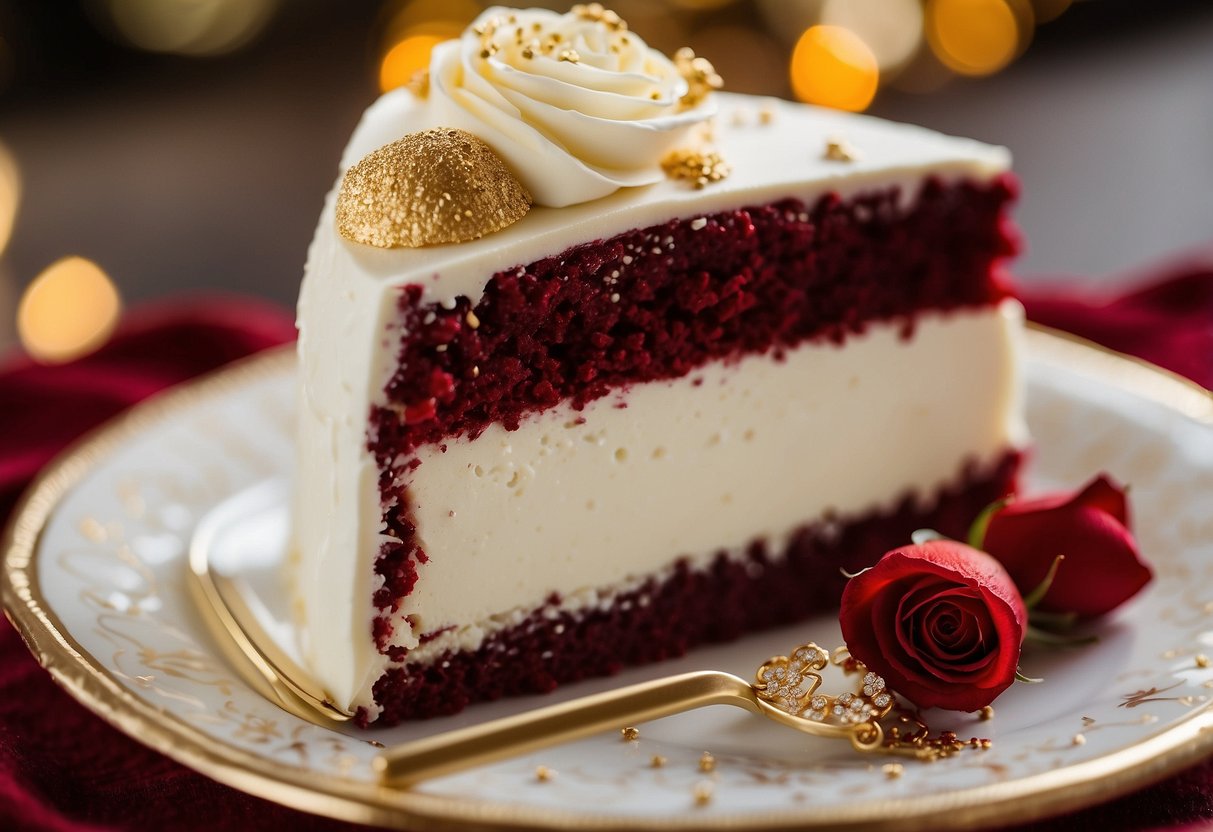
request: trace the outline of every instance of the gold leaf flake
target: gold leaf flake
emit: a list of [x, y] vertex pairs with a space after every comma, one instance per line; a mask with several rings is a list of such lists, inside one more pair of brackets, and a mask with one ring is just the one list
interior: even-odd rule
[[451, 128], [439, 128], [407, 135], [367, 155], [346, 172], [337, 201], [336, 216], [339, 233], [350, 240], [382, 248], [407, 247], [466, 242], [508, 227], [528, 213], [533, 198], [488, 145], [468, 132]]
[[861, 156], [858, 150], [844, 139], [834, 137], [827, 140], [823, 158], [830, 161], [849, 162], [857, 161]]

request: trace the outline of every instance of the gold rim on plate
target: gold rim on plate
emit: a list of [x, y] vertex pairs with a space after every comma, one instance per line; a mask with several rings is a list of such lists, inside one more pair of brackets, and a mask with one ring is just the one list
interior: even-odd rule
[[[861, 802], [837, 808], [752, 812], [720, 816], [620, 817], [478, 801], [474, 795], [456, 798], [329, 777], [251, 754], [221, 742], [135, 695], [74, 639], [46, 602], [38, 582], [38, 542], [58, 502], [104, 458], [145, 430], [214, 397], [220, 397], [288, 369], [294, 359], [291, 346], [255, 356], [143, 402], [76, 442], [45, 469], [23, 496], [0, 542], [4, 558], [0, 579], [0, 595], [6, 614], [37, 659], [72, 696], [117, 728], [155, 750], [215, 780], [247, 793], [309, 812], [360, 823], [404, 828], [421, 824], [442, 829], [784, 829], [827, 826], [869, 830], [956, 829], [1030, 821], [1109, 799], [1160, 780], [1213, 752], [1213, 708], [1205, 707], [1143, 742], [1056, 771], [933, 796]], [[1213, 393], [1173, 373], [1069, 335], [1033, 326], [1027, 336], [1032, 357], [1075, 369], [1213, 427]]]

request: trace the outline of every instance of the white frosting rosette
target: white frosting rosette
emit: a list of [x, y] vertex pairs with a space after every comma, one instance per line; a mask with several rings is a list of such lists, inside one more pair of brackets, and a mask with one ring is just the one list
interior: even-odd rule
[[689, 143], [689, 132], [716, 112], [711, 97], [687, 96], [691, 89], [673, 60], [649, 47], [609, 12], [581, 6], [564, 15], [542, 9], [518, 10], [495, 7], [486, 10], [459, 39], [438, 45], [431, 56], [427, 122], [463, 129], [482, 139], [502, 157], [539, 204], [557, 207], [598, 199], [622, 187], [646, 185], [663, 179], [661, 160], [672, 148]]

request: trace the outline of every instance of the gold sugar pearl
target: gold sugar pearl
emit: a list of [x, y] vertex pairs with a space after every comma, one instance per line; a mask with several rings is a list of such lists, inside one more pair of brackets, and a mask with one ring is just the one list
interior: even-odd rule
[[990, 721], [994, 716], [995, 711], [992, 706], [988, 705], [981, 708], [978, 713], [979, 717], [982, 721]]
[[555, 771], [545, 766], [541, 765], [536, 767], [535, 774], [536, 780], [540, 782], [548, 782], [552, 780], [555, 775]]
[[1080, 746], [1085, 745], [1086, 741], [1085, 735], [1078, 733], [1073, 736], [1071, 741], [1073, 746]]
[[650, 760], [650, 768], [661, 768], [665, 766], [667, 762], [667, 758], [661, 755], [654, 754]]
[[723, 87], [723, 80], [707, 59], [696, 56], [693, 50], [686, 46], [676, 51], [673, 60], [676, 69], [687, 84], [687, 91], [679, 101], [680, 109], [690, 109], [701, 103], [710, 93]]
[[904, 766], [899, 763], [890, 763], [882, 766], [882, 771], [885, 776], [890, 779], [896, 779], [901, 777], [904, 772]]
[[694, 800], [697, 805], [706, 805], [712, 800], [714, 789], [713, 784], [708, 781], [701, 781], [694, 786], [693, 791]]
[[1208, 668], [1210, 665], [1210, 660], [1208, 656], [1199, 652], [1195, 657], [1195, 663], [1198, 668]]
[[623, 741], [635, 741], [639, 739], [640, 735], [639, 729], [635, 727], [629, 726], [621, 729], [621, 736]]
[[716, 760], [711, 753], [704, 751], [698, 762], [698, 767], [700, 771], [706, 773], [714, 771], [716, 767]]
[[412, 133], [372, 152], [348, 169], [341, 184], [336, 210], [337, 228], [344, 238], [380, 248], [409, 247], [466, 242], [508, 227], [526, 215], [533, 201], [529, 193], [485, 142], [467, 132], [448, 127]]
[[721, 181], [731, 173], [731, 166], [716, 152], [702, 152], [694, 150], [676, 150], [666, 156], [662, 162], [663, 169], [669, 178], [691, 182], [697, 190], [713, 182]]

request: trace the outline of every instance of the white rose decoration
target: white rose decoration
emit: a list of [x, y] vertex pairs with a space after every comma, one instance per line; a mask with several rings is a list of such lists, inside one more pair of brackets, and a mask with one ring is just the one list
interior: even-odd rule
[[485, 141], [511, 168], [539, 204], [557, 207], [598, 199], [622, 187], [645, 185], [662, 179], [661, 159], [673, 149], [690, 143], [690, 131], [716, 112], [708, 92], [720, 83], [709, 65], [681, 52], [676, 62], [649, 47], [612, 13], [592, 3], [562, 15], [544, 9], [515, 10], [498, 7], [487, 9], [459, 39], [438, 45], [431, 58], [427, 121], [468, 131]]

